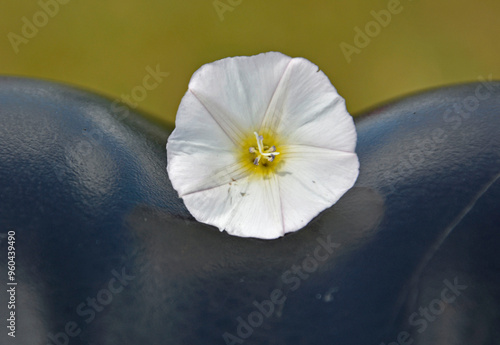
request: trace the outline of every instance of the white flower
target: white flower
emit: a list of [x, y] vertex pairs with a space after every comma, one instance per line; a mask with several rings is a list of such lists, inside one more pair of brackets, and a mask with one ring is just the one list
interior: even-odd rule
[[167, 142], [168, 173], [172, 183], [190, 212], [198, 221], [210, 224], [235, 236], [273, 239], [300, 229], [323, 210], [334, 204], [354, 183], [358, 177], [359, 162], [355, 152], [356, 132], [352, 118], [347, 112], [344, 99], [340, 97], [324, 73], [315, 65], [303, 58], [291, 58], [280, 53], [271, 52], [254, 56], [227, 58], [202, 66], [191, 78], [188, 89], [181, 102], [176, 119], [176, 127]]

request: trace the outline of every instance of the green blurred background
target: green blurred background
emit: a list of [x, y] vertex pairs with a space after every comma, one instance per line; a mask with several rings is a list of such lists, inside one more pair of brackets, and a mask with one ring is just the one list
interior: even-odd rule
[[[347, 60], [340, 46], [342, 42], [355, 47], [355, 26], [365, 31], [365, 25], [374, 19], [372, 11], [386, 10], [392, 1], [334, 0], [330, 1], [250, 0], [135, 1], [119, 0], [98, 1], [60, 0], [23, 1], [17, 0], [3, 0], [0, 4], [0, 73], [41, 78], [59, 81], [96, 91], [114, 99], [130, 93], [136, 86], [141, 85], [148, 66], [170, 73], [138, 103], [138, 109], [163, 122], [173, 122], [180, 101], [187, 88], [190, 77], [201, 65], [227, 56], [250, 55], [268, 51], [279, 51], [291, 56], [302, 56], [317, 64], [329, 77], [347, 103], [349, 111], [355, 114], [388, 100], [411, 92], [441, 85], [476, 80], [480, 76], [497, 78], [500, 73], [500, 25], [497, 17], [500, 13], [500, 0], [469, 1], [459, 0], [401, 0], [387, 27], [369, 25], [373, 38]], [[24, 28], [27, 22], [35, 25], [35, 31]]]

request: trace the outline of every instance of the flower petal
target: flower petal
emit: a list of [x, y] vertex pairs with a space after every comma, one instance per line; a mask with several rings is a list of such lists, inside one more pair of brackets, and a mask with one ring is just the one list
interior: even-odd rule
[[183, 98], [176, 119], [176, 128], [168, 139], [167, 148], [168, 165], [167, 170], [173, 185], [181, 197], [185, 194], [216, 187], [247, 176], [249, 171], [244, 170], [235, 153], [235, 146], [219, 125], [208, 113], [205, 107], [188, 91]]
[[262, 177], [257, 180], [253, 177], [240, 180], [224, 186], [187, 195], [183, 197], [185, 204], [195, 218], [199, 221], [217, 226], [221, 231], [226, 230], [229, 234], [242, 237], [252, 237], [264, 239], [273, 239], [284, 235], [283, 218], [279, 193], [278, 176], [271, 175], [266, 178]]
[[203, 104], [214, 119], [235, 142], [243, 139], [243, 135], [258, 130], [275, 90], [289, 63], [291, 58], [280, 53], [271, 52], [249, 57], [241, 57], [227, 58], [202, 66], [192, 77], [189, 84], [189, 89]]
[[358, 176], [359, 162], [356, 153], [342, 152], [328, 149], [295, 145], [287, 145], [286, 150], [287, 157], [283, 160], [284, 164], [277, 173], [279, 177], [280, 194], [283, 213], [284, 227], [288, 233], [301, 228], [322, 211], [337, 202], [343, 194], [353, 186]]
[[262, 128], [273, 128], [290, 143], [321, 147], [350, 152], [354, 152], [356, 141], [356, 133], [353, 121], [346, 109], [344, 100], [337, 92], [325, 74], [314, 64], [304, 58], [293, 58], [290, 63], [279, 84], [264, 118]]

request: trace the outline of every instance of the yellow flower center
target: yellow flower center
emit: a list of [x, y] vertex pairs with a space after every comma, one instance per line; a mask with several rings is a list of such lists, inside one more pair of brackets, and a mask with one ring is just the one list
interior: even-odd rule
[[[264, 137], [255, 132], [254, 133], [255, 137], [256, 137], [258, 153], [254, 146], [249, 148], [249, 152], [256, 155], [253, 161], [254, 165], [258, 166], [262, 160], [264, 161], [265, 159], [269, 162], [273, 162], [276, 156], [280, 154], [280, 153], [276, 151], [276, 146], [274, 145], [270, 147], [263, 144]], [[261, 164], [266, 164], [267, 162], [264, 162]]]
[[269, 132], [264, 130], [260, 131], [263, 135], [255, 132], [244, 141], [242, 146], [243, 152], [241, 152], [241, 158], [245, 167], [249, 170], [256, 174], [265, 175], [274, 171], [279, 164], [282, 157], [282, 150], [278, 150], [276, 136]]

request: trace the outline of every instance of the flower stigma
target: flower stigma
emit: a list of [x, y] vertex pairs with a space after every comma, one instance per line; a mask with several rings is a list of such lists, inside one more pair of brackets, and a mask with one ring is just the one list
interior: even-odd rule
[[256, 154], [256, 156], [253, 161], [254, 165], [258, 166], [260, 162], [263, 157], [268, 161], [270, 162], [274, 161], [275, 157], [281, 153], [277, 152], [276, 153], [276, 148], [273, 144], [271, 147], [267, 146], [264, 145], [263, 141], [264, 139], [262, 135], [260, 135], [256, 132], [254, 132], [255, 137], [256, 137], [258, 152], [258, 154], [254, 147], [250, 147], [248, 152]]
[[246, 138], [242, 144], [244, 150], [242, 156], [241, 156], [245, 167], [254, 174], [265, 176], [275, 170], [280, 162], [280, 158], [283, 154], [282, 150], [278, 151], [276, 143], [279, 139], [271, 132], [264, 129], [258, 132], [254, 132]]

